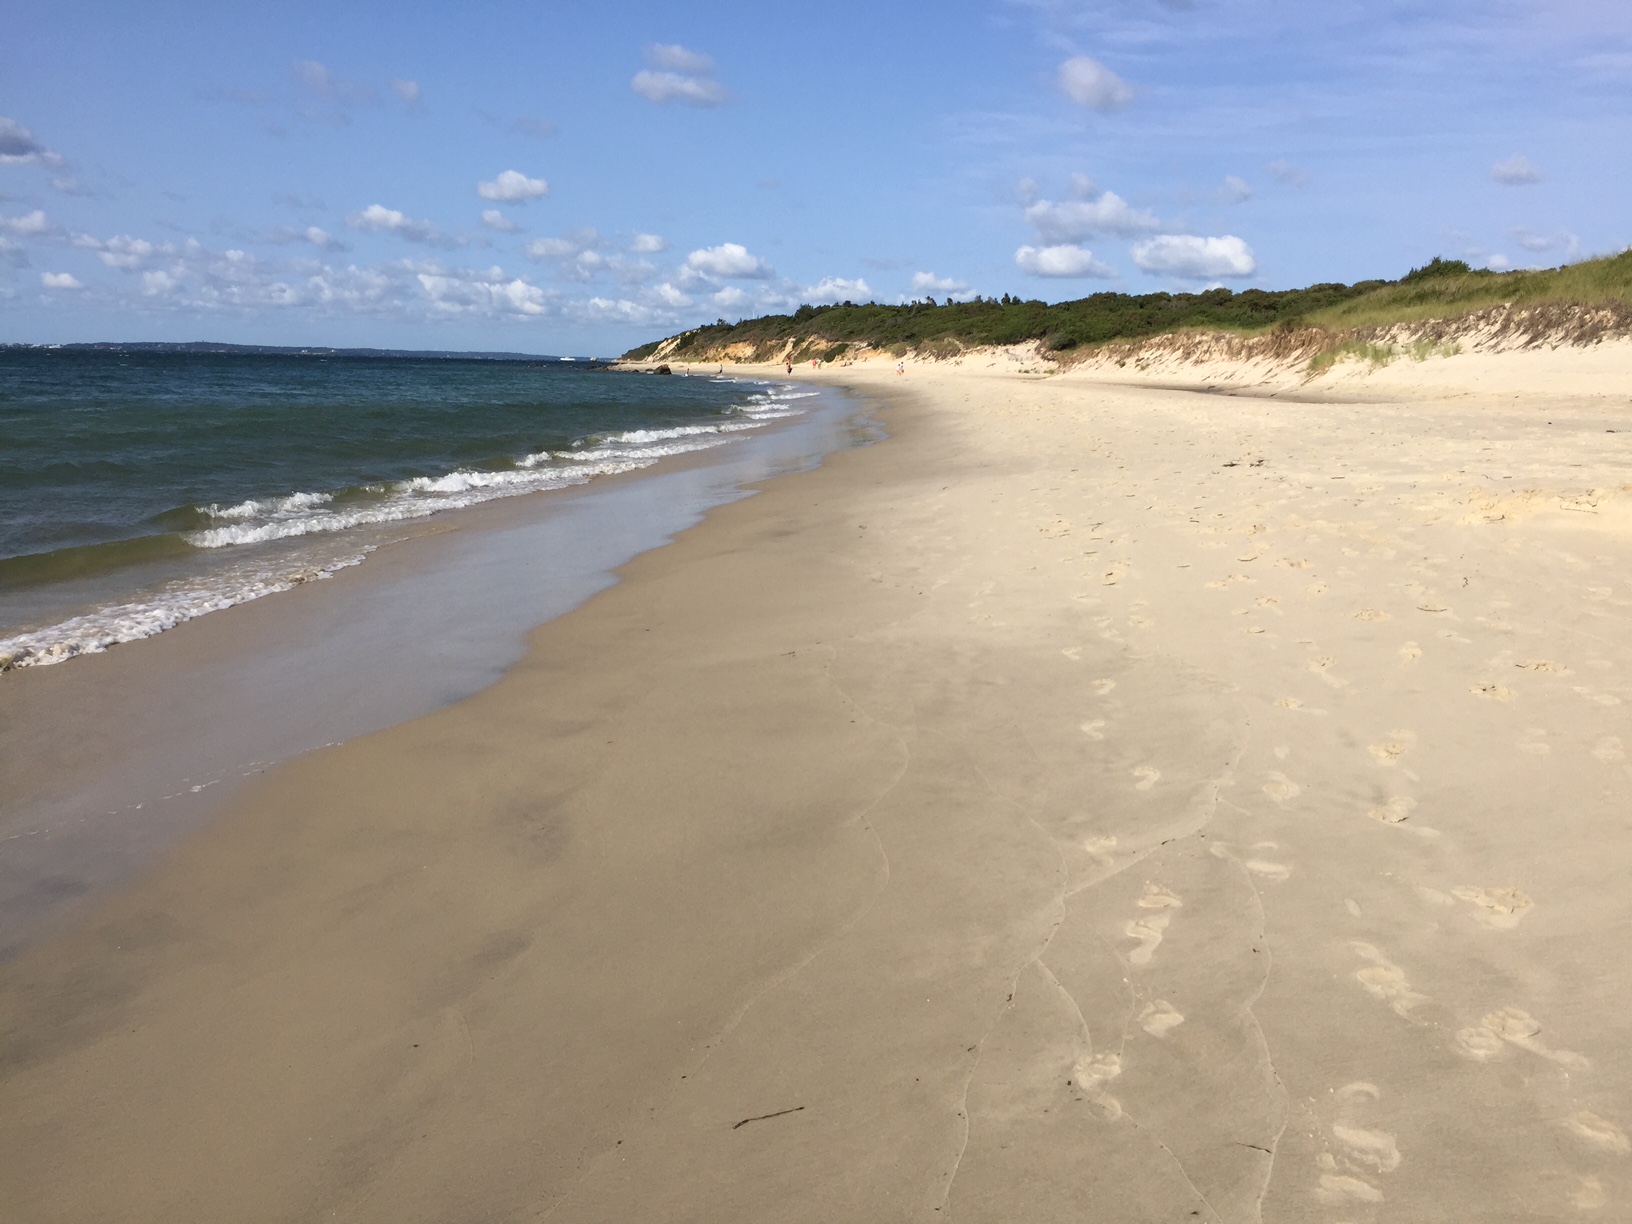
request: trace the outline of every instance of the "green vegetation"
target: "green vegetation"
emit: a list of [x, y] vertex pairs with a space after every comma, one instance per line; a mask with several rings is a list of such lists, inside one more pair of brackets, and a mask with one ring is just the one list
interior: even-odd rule
[[[1009, 297], [938, 303], [933, 299], [902, 305], [853, 304], [802, 306], [790, 315], [771, 315], [730, 324], [722, 320], [682, 334], [663, 357], [681, 360], [771, 361], [786, 355], [791, 361], [835, 360], [855, 347], [946, 358], [968, 349], [1039, 341], [1051, 353], [1193, 329], [1247, 333], [1322, 328], [1335, 331], [1458, 317], [1499, 303], [1610, 306], [1616, 318], [1632, 323], [1632, 250], [1619, 255], [1549, 270], [1497, 273], [1439, 257], [1396, 281], [1364, 281], [1353, 285], [1325, 284], [1284, 291], [1210, 289], [1202, 293], [1100, 294], [1055, 304]], [[1398, 356], [1395, 346], [1354, 341], [1335, 345], [1315, 359], [1325, 366], [1349, 356], [1380, 363]], [[1417, 361], [1447, 348], [1435, 340], [1406, 350]], [[625, 353], [626, 360], [651, 357], [667, 341], [655, 341]]]
[[1309, 323], [1338, 330], [1455, 317], [1500, 304], [1524, 306], [1555, 304], [1632, 307], [1632, 250], [1612, 257], [1590, 260], [1554, 269], [1500, 273], [1470, 269], [1462, 262], [1437, 260], [1397, 281], [1309, 315]]

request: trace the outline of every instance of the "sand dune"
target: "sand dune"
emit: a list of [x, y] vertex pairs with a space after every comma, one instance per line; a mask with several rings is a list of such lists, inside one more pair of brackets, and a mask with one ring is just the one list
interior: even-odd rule
[[282, 766], [220, 823], [77, 930], [0, 969], [0, 1175], [17, 1220], [1279, 1220], [1283, 1221], [1611, 1219], [1632, 1204], [1632, 836], [1632, 625], [1632, 354], [1612, 345], [1340, 368], [1324, 381], [1189, 365], [1026, 378], [1007, 363], [822, 371], [875, 397], [892, 440], [783, 479], [625, 569], [623, 583], [535, 634], [529, 656], [492, 689], [434, 716]]

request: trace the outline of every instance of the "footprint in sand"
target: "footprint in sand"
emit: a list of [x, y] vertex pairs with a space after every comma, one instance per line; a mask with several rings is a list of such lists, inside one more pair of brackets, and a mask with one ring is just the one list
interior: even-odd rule
[[1089, 1100], [1093, 1102], [1103, 1120], [1111, 1121], [1121, 1117], [1123, 1111], [1118, 1101], [1105, 1093], [1106, 1086], [1121, 1074], [1121, 1059], [1118, 1054], [1108, 1053], [1087, 1056], [1077, 1061], [1073, 1069], [1075, 1083]]
[[1104, 730], [1107, 720], [1101, 719], [1083, 722], [1080, 726], [1081, 732], [1089, 738], [1096, 741], [1105, 739]]
[[1412, 663], [1422, 658], [1422, 651], [1415, 641], [1409, 641], [1398, 650], [1399, 657], [1402, 663]]
[[1409, 750], [1416, 737], [1414, 733], [1408, 730], [1395, 730], [1390, 733], [1390, 738], [1382, 743], [1368, 746], [1368, 752], [1378, 765], [1391, 766]]
[[1570, 1068], [1581, 1069], [1589, 1065], [1585, 1058], [1573, 1052], [1552, 1049], [1540, 1040], [1542, 1026], [1528, 1013], [1516, 1008], [1503, 1008], [1488, 1014], [1477, 1024], [1460, 1030], [1454, 1035], [1453, 1044], [1458, 1052], [1477, 1061], [1488, 1061], [1502, 1054], [1507, 1043], [1526, 1050], [1548, 1060]]
[[1334, 689], [1346, 687], [1350, 681], [1332, 674], [1330, 670], [1335, 664], [1336, 660], [1329, 656], [1321, 656], [1309, 661], [1307, 665], [1308, 670], [1316, 675]]
[[1451, 896], [1476, 906], [1471, 916], [1477, 922], [1495, 930], [1508, 930], [1516, 928], [1533, 905], [1533, 900], [1517, 888], [1509, 887], [1476, 888], [1469, 885], [1452, 889]]
[[1139, 779], [1135, 784], [1135, 789], [1141, 791], [1150, 791], [1161, 777], [1161, 771], [1151, 766], [1141, 766], [1133, 769], [1133, 775]]
[[1582, 1110], [1565, 1119], [1562, 1125], [1579, 1139], [1598, 1150], [1623, 1156], [1632, 1150], [1632, 1144], [1625, 1133], [1614, 1123], [1590, 1111]]
[[1621, 704], [1621, 699], [1613, 694], [1596, 692], [1584, 686], [1576, 686], [1574, 691], [1590, 702], [1594, 704], [1606, 707], [1617, 706]]
[[1133, 919], [1124, 925], [1124, 934], [1137, 942], [1138, 946], [1128, 955], [1129, 964], [1144, 965], [1150, 962], [1171, 920], [1171, 910], [1182, 907], [1182, 900], [1170, 891], [1155, 884], [1147, 883], [1144, 895], [1136, 902], [1140, 908], [1157, 911], [1149, 916]]
[[1117, 682], [1113, 679], [1100, 679], [1093, 682], [1093, 688], [1096, 695], [1101, 696], [1105, 696], [1115, 689]]
[[1326, 584], [1318, 582], [1307, 588], [1307, 593], [1311, 596], [1317, 596], [1324, 595], [1329, 589]]
[[1276, 842], [1261, 842], [1254, 845], [1249, 852], [1250, 857], [1242, 858], [1234, 853], [1229, 843], [1215, 841], [1210, 844], [1210, 853], [1215, 857], [1234, 862], [1253, 875], [1279, 882], [1289, 878], [1292, 869], [1287, 865], [1264, 856], [1266, 852], [1277, 852], [1280, 847]]
[[1369, 962], [1368, 967], [1356, 971], [1354, 975], [1369, 994], [1389, 1005], [1396, 1014], [1409, 1020], [1412, 1008], [1428, 1000], [1412, 989], [1403, 969], [1391, 961], [1378, 949], [1369, 943], [1354, 941], [1349, 946], [1356, 955]]
[[1164, 1040], [1170, 1031], [1184, 1023], [1184, 1016], [1165, 1000], [1156, 1000], [1145, 1007], [1136, 1018], [1136, 1023], [1150, 1036]]
[[1403, 1161], [1395, 1138], [1391, 1133], [1365, 1125], [1364, 1112], [1382, 1095], [1375, 1085], [1365, 1082], [1353, 1082], [1336, 1091], [1340, 1108], [1339, 1119], [1330, 1126], [1332, 1148], [1320, 1153], [1315, 1160], [1320, 1171], [1315, 1196], [1327, 1203], [1363, 1202], [1374, 1203], [1383, 1201], [1384, 1194], [1371, 1179], [1380, 1178], [1397, 1170]]
[[1417, 801], [1413, 798], [1401, 796], [1389, 799], [1384, 805], [1371, 809], [1368, 813], [1369, 818], [1387, 824], [1401, 824], [1407, 821], [1417, 806]]
[[1580, 1187], [1569, 1196], [1570, 1205], [1581, 1211], [1597, 1211], [1606, 1204], [1607, 1198], [1600, 1181], [1597, 1177], [1587, 1176], [1581, 1179]]
[[1367, 608], [1354, 613], [1354, 618], [1359, 620], [1376, 622], [1390, 619], [1390, 615], [1383, 610]]
[[1276, 771], [1269, 771], [1266, 775], [1267, 780], [1261, 788], [1263, 793], [1273, 801], [1283, 807], [1301, 793], [1301, 786], [1291, 780], [1283, 773]]
[[1469, 691], [1476, 696], [1488, 700], [1500, 702], [1512, 702], [1517, 694], [1511, 689], [1499, 684], [1490, 683], [1472, 686]]
[[1100, 862], [1108, 863], [1112, 861], [1118, 844], [1117, 838], [1113, 836], [1093, 837], [1085, 839], [1082, 844], [1085, 851], [1089, 856]]
[[1603, 762], [1609, 763], [1623, 760], [1625, 755], [1622, 743], [1619, 737], [1609, 736], [1600, 739], [1591, 751], [1592, 756]]
[[1083, 647], [1071, 647], [1062, 649], [1061, 653], [1069, 659], [1075, 662], [1080, 661]]
[[1438, 631], [1438, 636], [1446, 640], [1461, 644], [1471, 644], [1471, 640], [1453, 630], [1446, 629]]

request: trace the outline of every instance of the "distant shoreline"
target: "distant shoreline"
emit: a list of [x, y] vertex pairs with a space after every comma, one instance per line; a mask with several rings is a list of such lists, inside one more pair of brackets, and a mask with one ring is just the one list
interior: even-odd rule
[[129, 342], [102, 341], [62, 343], [0, 343], [0, 352], [36, 351], [105, 352], [269, 356], [299, 356], [524, 362], [567, 362], [598, 365], [607, 363], [611, 359], [499, 351], [415, 350], [361, 347], [341, 348], [322, 346], [272, 346], [205, 341], [185, 342]]

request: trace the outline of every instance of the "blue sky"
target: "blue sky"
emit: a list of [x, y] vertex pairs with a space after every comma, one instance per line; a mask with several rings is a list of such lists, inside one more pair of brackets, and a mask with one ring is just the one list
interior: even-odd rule
[[1015, 294], [1058, 301], [1104, 290], [1275, 287], [1398, 275], [1438, 253], [1496, 267], [1550, 265], [1632, 244], [1632, 5], [1615, 0], [939, 0], [935, 3], [834, 0], [817, 8], [743, 3], [99, 4], [9, 4], [0, 51], [0, 340], [156, 339], [610, 353], [688, 325], [821, 301]]

